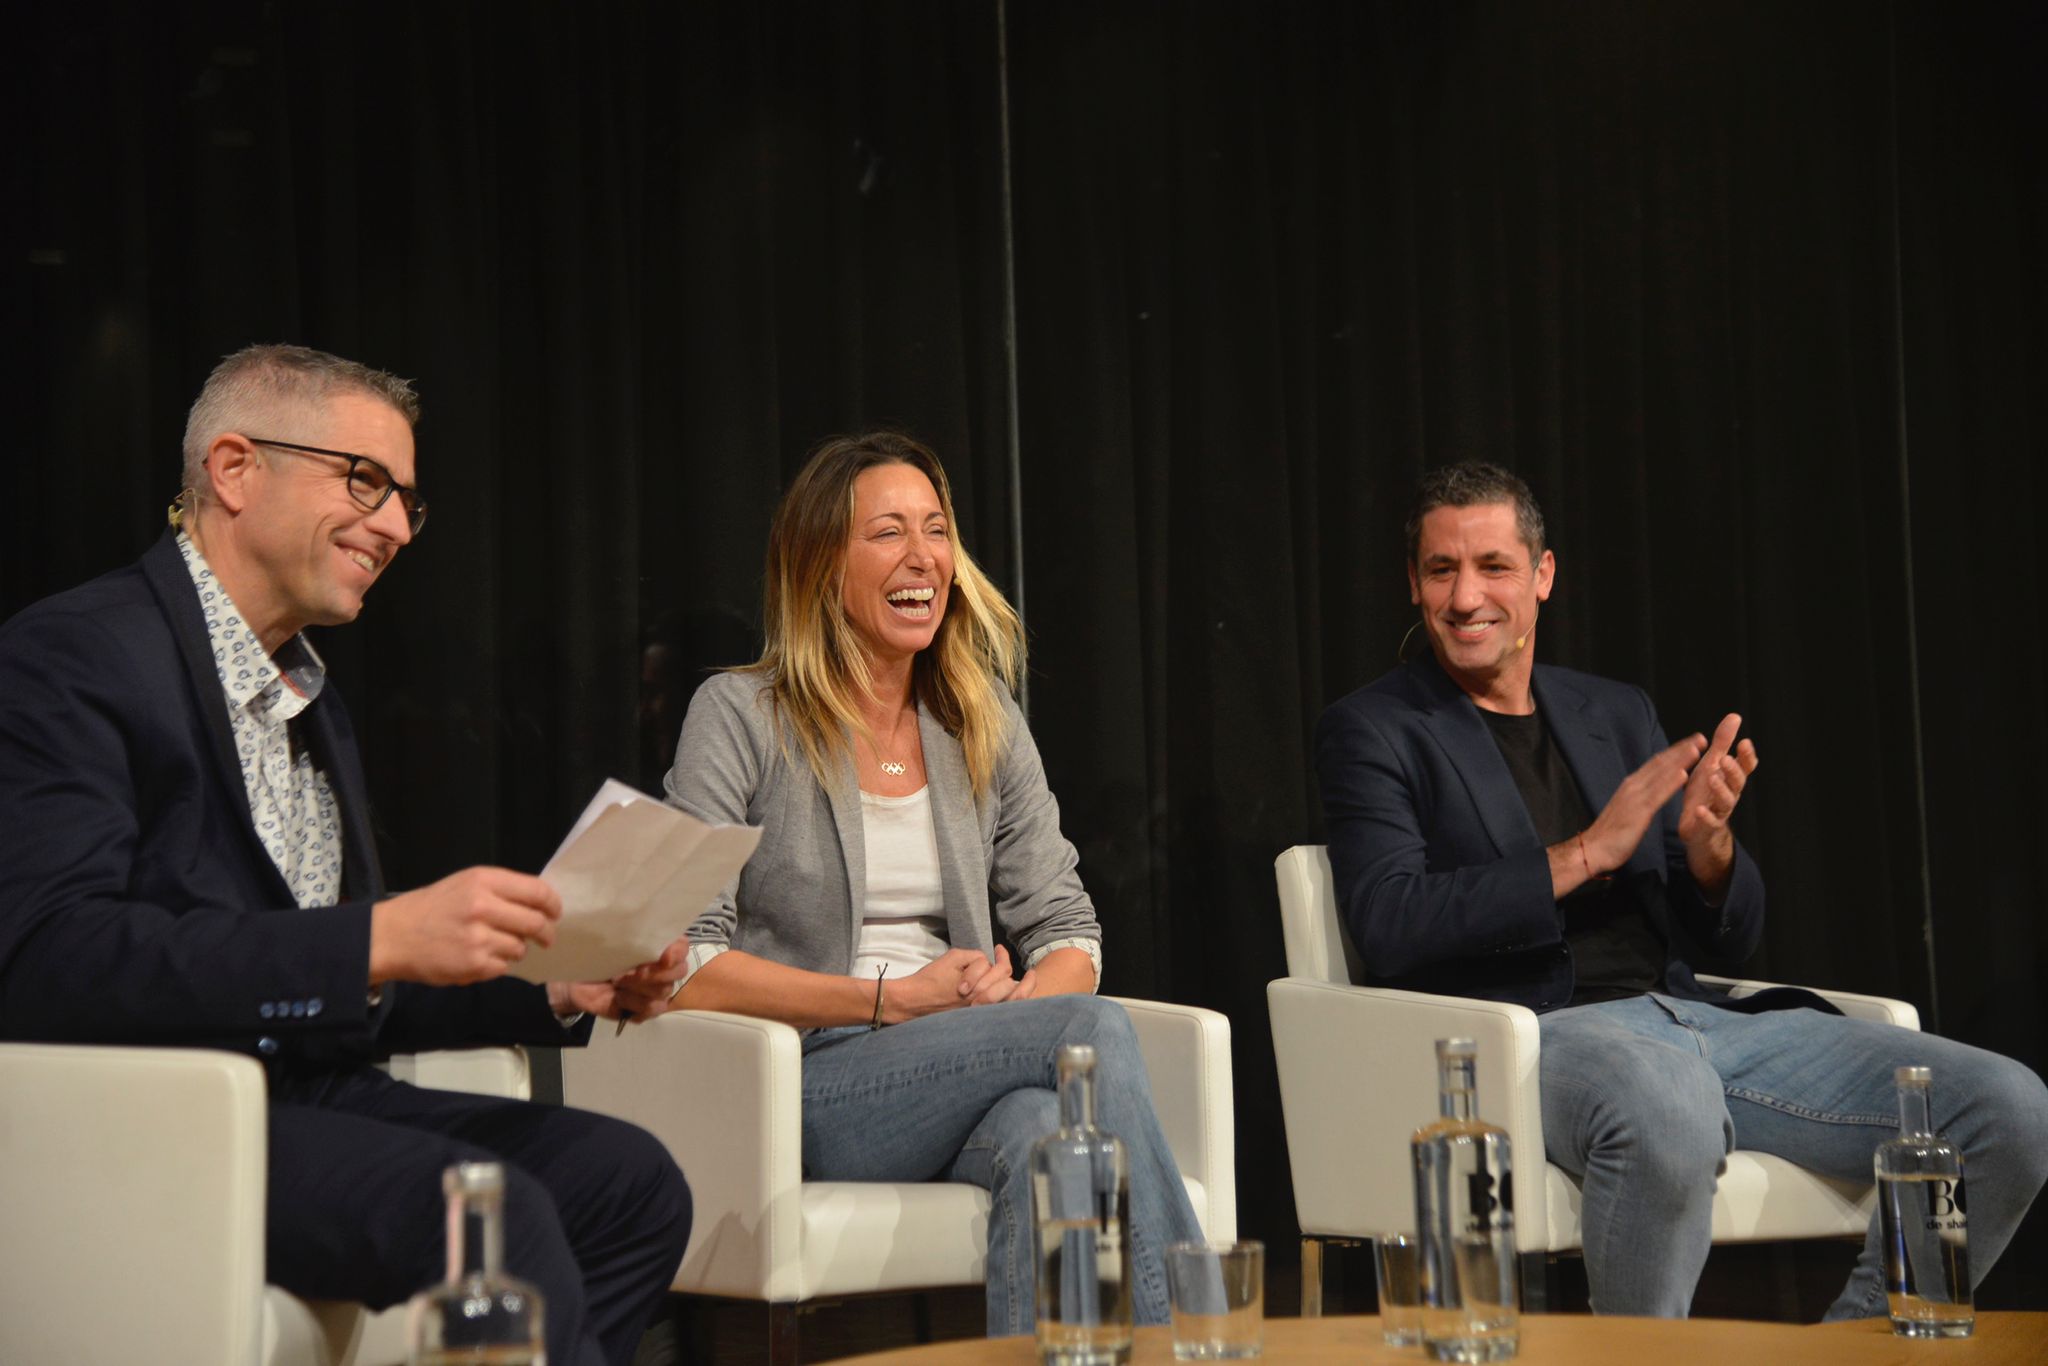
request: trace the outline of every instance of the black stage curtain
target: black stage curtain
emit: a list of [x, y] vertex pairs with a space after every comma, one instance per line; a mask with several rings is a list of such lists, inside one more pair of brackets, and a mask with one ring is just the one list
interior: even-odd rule
[[252, 340], [299, 340], [419, 378], [427, 413], [418, 437], [432, 521], [357, 627], [322, 639], [365, 729], [388, 874], [404, 886], [478, 859], [536, 867], [606, 774], [658, 785], [680, 723], [680, 696], [705, 668], [750, 659], [767, 518], [784, 478], [825, 434], [882, 423], [911, 427], [947, 456], [966, 536], [1000, 579], [1011, 574], [1002, 289], [995, 18], [989, 6], [383, 6], [41, 7], [16, 112], [34, 150], [14, 162], [7, 341], [26, 424], [16, 448], [23, 505], [67, 510], [3, 550], [6, 611], [132, 557], [153, 536], [176, 485], [181, 413], [218, 356]]
[[[1540, 656], [1645, 684], [1674, 735], [1741, 710], [1764, 758], [1741, 830], [1766, 870], [1774, 910], [1751, 974], [1900, 996], [1931, 1012], [1930, 955], [1948, 1031], [2043, 1064], [2042, 933], [2025, 866], [2048, 809], [2030, 775], [2042, 744], [2040, 610], [1968, 586], [2025, 582], [2040, 457], [2041, 265], [2025, 244], [2041, 225], [2041, 102], [2024, 73], [2044, 48], [2032, 13], [1825, 6], [1608, 4], [1280, 7], [1040, 5], [1013, 31], [1026, 547], [1041, 668], [1033, 713], [1095, 887], [1122, 916], [1119, 989], [1196, 998], [1233, 1015], [1241, 1112], [1259, 1113], [1274, 1096], [1261, 986], [1283, 970], [1269, 862], [1281, 847], [1321, 837], [1306, 738], [1326, 702], [1389, 668], [1409, 623], [1401, 528], [1413, 476], [1457, 457], [1489, 458], [1522, 470], [1545, 500], [1559, 568]], [[1262, 1126], [1244, 1122], [1246, 1205], [1273, 1238], [1288, 1236], [1288, 1191]], [[1930, 848], [1922, 839], [1916, 725], [1924, 727]], [[1990, 719], [1982, 674], [1992, 639], [2003, 704]], [[1072, 560], [1074, 589], [1049, 603], [1045, 581]], [[1912, 455], [1910, 543], [1901, 448]]]
[[[1294, 1235], [1262, 985], [1283, 972], [1270, 861], [1321, 832], [1306, 737], [1325, 703], [1390, 667], [1409, 621], [1399, 528], [1414, 475], [1456, 457], [1512, 464], [1545, 499], [1560, 570], [1539, 656], [1643, 683], [1675, 733], [1742, 711], [1765, 761], [1739, 819], [1771, 885], [1772, 919], [1751, 974], [1905, 996], [1951, 1034], [2048, 1065], [2044, 934], [2031, 856], [2048, 842], [2038, 493], [2044, 446], [2044, 24], [2036, 5], [1461, 0], [1441, 5], [1020, 2], [947, 3], [16, 7], [2, 309], [16, 516], [0, 550], [0, 613], [135, 555], [173, 492], [181, 414], [215, 357], [250, 340], [297, 339], [421, 377], [430, 526], [357, 625], [322, 643], [364, 726], [388, 869], [404, 885], [479, 859], [536, 867], [602, 775], [657, 781], [691, 679], [749, 654], [766, 517], [785, 476], [829, 432], [893, 422], [932, 441], [955, 475], [967, 543], [1004, 585], [1029, 584], [1033, 722], [1111, 942], [1106, 989], [1215, 1005], [1234, 1018], [1244, 1227], [1285, 1247]], [[1004, 229], [1014, 229], [1017, 404], [1008, 399]], [[1022, 506], [1013, 508], [1006, 440], [1020, 427]]]

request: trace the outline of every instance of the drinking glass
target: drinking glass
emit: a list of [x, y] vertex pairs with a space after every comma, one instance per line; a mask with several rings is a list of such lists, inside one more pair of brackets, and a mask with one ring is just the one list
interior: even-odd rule
[[1172, 1304], [1172, 1325], [1175, 1359], [1183, 1361], [1251, 1359], [1261, 1357], [1263, 1341], [1264, 1247], [1258, 1240], [1229, 1243], [1180, 1242], [1169, 1247], [1166, 1260]]
[[1386, 1233], [1374, 1239], [1380, 1318], [1384, 1343], [1394, 1346], [1416, 1346], [1421, 1339], [1420, 1245], [1416, 1236], [1405, 1233]]

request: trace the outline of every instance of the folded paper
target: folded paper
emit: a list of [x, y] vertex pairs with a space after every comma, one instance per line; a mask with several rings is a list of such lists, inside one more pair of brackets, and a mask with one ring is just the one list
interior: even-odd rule
[[760, 827], [706, 823], [655, 800], [620, 782], [607, 780], [540, 875], [562, 895], [563, 912], [552, 947], [533, 946], [511, 973], [532, 982], [607, 980], [659, 956], [735, 877], [760, 840]]

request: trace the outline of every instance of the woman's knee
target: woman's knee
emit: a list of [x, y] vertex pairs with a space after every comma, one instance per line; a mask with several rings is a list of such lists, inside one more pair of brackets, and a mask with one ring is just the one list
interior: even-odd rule
[[1028, 1175], [1030, 1155], [1037, 1142], [1059, 1128], [1058, 1101], [1053, 1091], [1036, 1087], [1020, 1087], [997, 1099], [970, 1135], [948, 1167], [948, 1179], [963, 1181], [994, 1191]]
[[995, 1103], [980, 1128], [1014, 1164], [1027, 1156], [1036, 1143], [1060, 1127], [1058, 1098], [1054, 1092], [1039, 1087], [1025, 1087], [1009, 1092]]
[[1094, 1044], [1100, 1056], [1112, 1051], [1136, 1054], [1136, 1037], [1128, 1014], [1120, 1003], [1090, 994], [1073, 993], [1043, 999], [1058, 1003], [1065, 1014], [1065, 1027], [1062, 1032], [1064, 1042]]

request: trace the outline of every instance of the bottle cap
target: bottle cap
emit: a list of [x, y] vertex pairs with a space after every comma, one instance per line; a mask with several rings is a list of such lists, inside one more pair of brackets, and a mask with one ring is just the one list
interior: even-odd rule
[[1475, 1040], [1470, 1038], [1452, 1038], [1436, 1040], [1436, 1050], [1441, 1061], [1456, 1058], [1476, 1058], [1477, 1048]]
[[1930, 1085], [1932, 1077], [1931, 1068], [1924, 1066], [1901, 1066], [1895, 1070], [1895, 1085], [1901, 1086], [1910, 1085]]
[[505, 1183], [503, 1164], [493, 1162], [465, 1162], [445, 1168], [443, 1180], [444, 1194], [449, 1196], [502, 1195]]
[[1063, 1074], [1071, 1070], [1091, 1070], [1097, 1062], [1096, 1050], [1092, 1044], [1076, 1043], [1061, 1046], [1057, 1054], [1057, 1064], [1059, 1071]]

